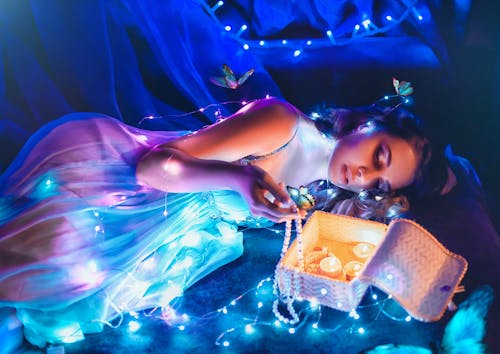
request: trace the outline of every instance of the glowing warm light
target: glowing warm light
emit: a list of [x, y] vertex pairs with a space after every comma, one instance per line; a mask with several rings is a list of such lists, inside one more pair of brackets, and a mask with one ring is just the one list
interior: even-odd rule
[[248, 334], [250, 334], [254, 332], [254, 327], [253, 329], [252, 325], [248, 324], [245, 327], [245, 332]]
[[95, 261], [91, 260], [90, 262], [89, 260], [88, 266], [89, 270], [94, 273], [97, 272], [97, 265]]
[[363, 266], [363, 264], [359, 262], [355, 261], [351, 261], [346, 264], [344, 268], [346, 275], [347, 280], [350, 280], [358, 276]]
[[337, 257], [333, 256], [329, 256], [331, 257], [326, 257], [321, 260], [319, 264], [320, 269], [322, 273], [328, 276], [332, 277], [336, 277], [340, 275], [342, 270], [342, 265], [340, 261]]
[[178, 176], [180, 173], [182, 169], [182, 165], [177, 161], [174, 161], [170, 159], [167, 160], [167, 161], [163, 163], [163, 169], [171, 175], [174, 176]]
[[141, 328], [141, 324], [139, 322], [135, 321], [130, 321], [128, 324], [129, 331], [131, 332], [135, 332]]
[[353, 247], [353, 252], [356, 257], [364, 259], [370, 257], [373, 253], [375, 249], [375, 246], [371, 244], [363, 242], [357, 244], [357, 245]]

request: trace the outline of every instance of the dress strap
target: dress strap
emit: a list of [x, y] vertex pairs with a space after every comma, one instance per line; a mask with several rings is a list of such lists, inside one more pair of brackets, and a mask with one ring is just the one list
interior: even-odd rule
[[296, 123], [294, 132], [291, 138], [284, 144], [271, 152], [261, 155], [249, 155], [238, 160], [236, 161], [239, 163], [243, 165], [247, 165], [251, 164], [251, 162], [265, 159], [270, 157], [278, 153], [286, 148], [294, 139], [297, 134], [298, 129], [300, 122], [299, 116], [297, 116], [297, 123]]

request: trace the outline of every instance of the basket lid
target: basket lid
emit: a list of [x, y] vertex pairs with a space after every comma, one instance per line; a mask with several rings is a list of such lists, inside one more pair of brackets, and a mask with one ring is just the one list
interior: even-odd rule
[[421, 226], [411, 220], [403, 219], [397, 219], [390, 223], [386, 235], [373, 256], [367, 263], [359, 277], [363, 281], [371, 283], [392, 296], [397, 301], [415, 318], [425, 321], [435, 321], [440, 319], [444, 313], [467, 269], [467, 261], [461, 256], [453, 253], [447, 249], [431, 234]]

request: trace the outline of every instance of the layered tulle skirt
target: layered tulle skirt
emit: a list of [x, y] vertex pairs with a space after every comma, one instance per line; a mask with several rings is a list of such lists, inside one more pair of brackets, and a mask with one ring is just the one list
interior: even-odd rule
[[135, 168], [138, 158], [151, 147], [184, 134], [180, 132], [149, 132], [130, 127], [109, 117], [85, 114], [68, 116], [44, 128], [32, 137], [13, 164], [0, 178], [0, 306], [14, 308], [25, 329], [26, 339], [42, 347], [45, 343], [70, 342], [82, 339], [84, 334], [102, 331], [104, 324], [123, 313], [155, 307], [166, 307], [188, 287], [205, 275], [240, 256], [242, 252], [242, 235], [237, 226], [260, 221], [252, 218], [244, 201], [236, 192], [220, 191], [182, 194], [168, 193], [140, 185], [135, 178]]

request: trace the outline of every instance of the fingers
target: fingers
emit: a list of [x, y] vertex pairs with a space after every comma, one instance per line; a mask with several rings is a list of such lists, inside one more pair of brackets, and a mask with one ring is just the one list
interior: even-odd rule
[[290, 204], [293, 203], [283, 183], [278, 184], [274, 181], [270, 175], [264, 172], [263, 178], [261, 179], [262, 183], [261, 187], [267, 190], [275, 197], [278, 202]]

